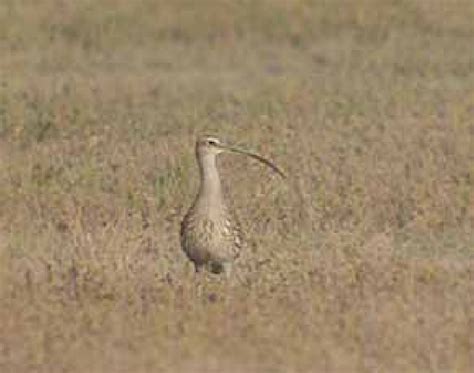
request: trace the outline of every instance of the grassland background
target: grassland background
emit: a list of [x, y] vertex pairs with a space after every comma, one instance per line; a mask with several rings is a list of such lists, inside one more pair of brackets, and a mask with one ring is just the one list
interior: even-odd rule
[[[0, 372], [318, 372], [470, 372], [474, 367], [474, 123], [474, 3], [469, 0], [251, 1], [1, 0], [0, 9]], [[244, 281], [231, 286], [210, 275], [199, 290], [191, 269], [179, 247], [178, 232], [179, 221], [191, 201], [198, 182], [192, 143], [200, 133], [213, 133], [268, 155], [287, 171], [289, 178], [283, 182], [247, 159], [227, 156], [220, 161], [224, 182], [246, 233], [249, 247], [238, 267]]]

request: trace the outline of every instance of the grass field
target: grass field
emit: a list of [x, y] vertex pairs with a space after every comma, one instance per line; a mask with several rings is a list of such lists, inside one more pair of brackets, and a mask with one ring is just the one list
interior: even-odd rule
[[[474, 363], [474, 3], [469, 0], [299, 0], [289, 1], [41, 0], [1, 0], [0, 13], [0, 372], [473, 372]], [[192, 269], [179, 247], [179, 222], [193, 198], [198, 183], [193, 146], [197, 134], [211, 133], [269, 156], [290, 175], [284, 182], [256, 163], [237, 156], [223, 156], [219, 163], [226, 189], [246, 234], [248, 248], [237, 268], [243, 281], [227, 283], [210, 274], [199, 288]]]

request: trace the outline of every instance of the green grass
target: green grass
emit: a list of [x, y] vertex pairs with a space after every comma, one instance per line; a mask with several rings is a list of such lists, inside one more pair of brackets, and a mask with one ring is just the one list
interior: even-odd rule
[[[0, 332], [0, 371], [5, 372], [194, 372], [198, 371], [261, 372], [471, 371], [474, 364], [474, 173], [472, 116], [474, 105], [474, 5], [469, 0], [435, 1], [211, 1], [21, 1], [5, 0], [0, 4]], [[198, 182], [193, 146], [197, 134], [212, 133], [269, 156], [290, 175], [284, 182], [253, 162], [236, 156], [222, 156], [220, 167], [225, 185], [246, 234], [248, 247], [237, 267], [242, 282], [229, 285], [211, 274], [199, 286], [178, 242], [179, 222], [192, 200]]]

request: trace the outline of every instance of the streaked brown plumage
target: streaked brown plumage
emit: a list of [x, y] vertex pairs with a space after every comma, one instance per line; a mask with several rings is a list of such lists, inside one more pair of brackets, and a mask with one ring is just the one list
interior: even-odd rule
[[206, 268], [213, 273], [224, 273], [229, 277], [232, 264], [239, 255], [242, 245], [242, 236], [240, 227], [225, 202], [216, 163], [216, 156], [220, 153], [226, 151], [245, 154], [256, 159], [270, 167], [284, 177], [282, 172], [272, 163], [259, 155], [252, 153], [221, 143], [216, 137], [205, 136], [198, 139], [196, 143], [196, 156], [200, 172], [200, 187], [194, 202], [182, 221], [180, 235], [182, 248], [190, 260], [194, 263], [196, 271]]

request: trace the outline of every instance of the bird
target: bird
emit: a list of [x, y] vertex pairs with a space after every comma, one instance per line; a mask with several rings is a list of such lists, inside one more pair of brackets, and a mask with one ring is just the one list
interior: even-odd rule
[[194, 264], [195, 272], [199, 273], [204, 269], [214, 274], [224, 273], [227, 278], [231, 277], [232, 265], [239, 256], [244, 244], [242, 230], [232, 211], [229, 207], [223, 192], [217, 165], [217, 156], [221, 153], [240, 153], [255, 159], [267, 166], [285, 179], [285, 174], [271, 161], [258, 154], [221, 141], [215, 136], [204, 135], [197, 138], [195, 148], [196, 158], [199, 169], [200, 181], [199, 188], [194, 201], [181, 221], [180, 230], [180, 239], [182, 249], [190, 261]]

